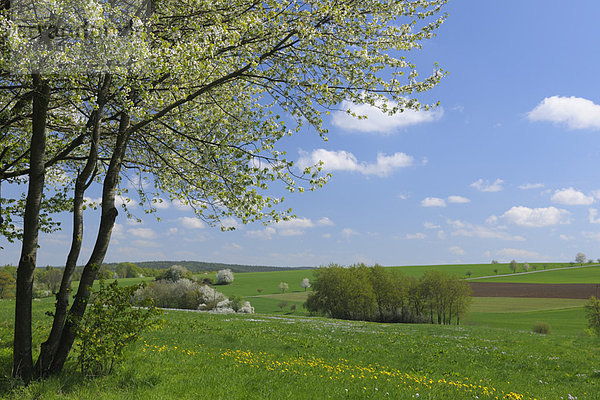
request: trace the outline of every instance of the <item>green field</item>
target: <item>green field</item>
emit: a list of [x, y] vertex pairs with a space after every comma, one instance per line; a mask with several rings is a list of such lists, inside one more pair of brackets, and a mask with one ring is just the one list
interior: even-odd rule
[[600, 284], [600, 266], [586, 266], [582, 267], [573, 267], [557, 270], [549, 271], [539, 270], [532, 273], [493, 277], [484, 279], [477, 279], [477, 281], [486, 282], [504, 282], [527, 283], [596, 283]]
[[[162, 330], [148, 333], [128, 351], [128, 358], [112, 375], [93, 379], [81, 378], [72, 360], [67, 366], [67, 370], [61, 377], [34, 383], [27, 388], [20, 388], [7, 377], [10, 372], [11, 315], [14, 302], [2, 300], [0, 307], [0, 397], [15, 399], [247, 399], [381, 398], [412, 399], [559, 399], [571, 395], [581, 399], [597, 399], [600, 395], [599, 365], [600, 341], [582, 334], [570, 335], [554, 334], [546, 336], [513, 330], [507, 325], [498, 330], [479, 326], [451, 326], [365, 323], [291, 316], [247, 315], [213, 315], [191, 312], [170, 311], [164, 315], [167, 324]], [[51, 301], [37, 301], [35, 305], [35, 327], [48, 329], [51, 320], [42, 313], [51, 307]], [[34, 340], [37, 348], [43, 336], [36, 334]], [[509, 317], [510, 313], [497, 313]]]

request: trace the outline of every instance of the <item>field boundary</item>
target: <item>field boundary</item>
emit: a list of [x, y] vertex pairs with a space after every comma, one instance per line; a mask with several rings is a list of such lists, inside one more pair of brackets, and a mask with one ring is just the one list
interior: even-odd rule
[[595, 264], [582, 265], [578, 266], [573, 266], [554, 268], [538, 270], [512, 273], [495, 275], [483, 276], [467, 278], [468, 281], [474, 280], [495, 278], [502, 277], [509, 277], [539, 273], [563, 270], [579, 269], [583, 268], [596, 267], [600, 266], [600, 264], [595, 263]]
[[468, 282], [471, 287], [473, 297], [502, 297], [549, 298], [588, 299], [591, 295], [600, 298], [600, 284], [550, 284], [528, 283], [487, 282]]

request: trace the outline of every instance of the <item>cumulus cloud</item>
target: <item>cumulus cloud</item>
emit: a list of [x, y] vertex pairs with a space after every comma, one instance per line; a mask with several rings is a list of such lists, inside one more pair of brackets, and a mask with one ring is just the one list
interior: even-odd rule
[[205, 228], [205, 225], [200, 219], [191, 217], [180, 217], [179, 220], [181, 224], [184, 228], [191, 229], [200, 229]]
[[480, 191], [485, 192], [498, 192], [504, 189], [502, 185], [505, 182], [501, 179], [496, 179], [493, 183], [489, 184], [491, 183], [488, 180], [478, 179], [477, 181], [473, 182], [470, 186], [475, 188]]
[[488, 227], [469, 223], [464, 221], [456, 220], [448, 220], [447, 222], [454, 230], [452, 233], [453, 236], [458, 236], [479, 238], [486, 239], [497, 239], [511, 241], [526, 241], [522, 236], [514, 236], [499, 228], [495, 227]]
[[152, 200], [152, 206], [156, 208], [157, 209], [168, 209], [170, 206], [168, 201], [161, 198], [155, 198], [153, 199]]
[[568, 223], [567, 217], [570, 213], [565, 210], [553, 207], [541, 208], [531, 208], [520, 206], [515, 206], [505, 212], [502, 216], [505, 220], [513, 224], [526, 227], [543, 227], [561, 224]]
[[146, 228], [132, 228], [127, 230], [127, 232], [133, 236], [144, 239], [151, 239], [156, 238], [156, 234], [152, 229]]
[[596, 217], [598, 216], [598, 210], [594, 208], [590, 208], [589, 211], [589, 222], [593, 224], [596, 224], [600, 223], [600, 218]]
[[582, 234], [584, 238], [591, 240], [600, 241], [600, 233], [594, 232], [583, 232]]
[[220, 220], [221, 226], [224, 228], [232, 228], [237, 229], [239, 226], [240, 228], [240, 222], [236, 219], [232, 217], [228, 217]]
[[350, 236], [358, 235], [358, 232], [350, 228], [344, 228], [341, 232], [342, 236], [346, 237], [347, 238], [352, 237]]
[[523, 190], [535, 189], [542, 188], [545, 186], [543, 183], [529, 183], [521, 185], [518, 187]]
[[559, 237], [560, 239], [565, 241], [569, 241], [574, 239], [574, 237], [563, 234], [560, 234]]
[[556, 190], [551, 198], [552, 201], [559, 204], [568, 205], [589, 205], [594, 202], [594, 198], [591, 196], [587, 196], [583, 193], [571, 187], [566, 189]]
[[416, 239], [421, 240], [427, 238], [427, 235], [423, 233], [416, 233], [414, 234], [406, 234], [405, 238], [408, 239]]
[[578, 97], [573, 97], [552, 96], [546, 98], [531, 111], [526, 115], [530, 121], [546, 121], [565, 125], [570, 129], [574, 130], [579, 129], [600, 129], [600, 106], [590, 100]]
[[322, 226], [334, 226], [335, 224], [332, 220], [327, 217], [323, 217], [317, 221], [317, 225]]
[[[346, 131], [352, 131], [366, 133], [392, 134], [403, 128], [414, 125], [436, 121], [443, 117], [444, 111], [442, 107], [427, 111], [425, 110], [418, 111], [408, 110], [391, 116], [376, 107], [364, 104], [358, 105], [344, 100], [341, 105], [341, 110], [350, 110], [358, 116], [366, 116], [366, 119], [359, 119], [351, 115], [344, 111], [340, 111], [333, 113], [332, 118], [333, 125]], [[398, 105], [390, 100], [387, 104], [389, 109]]]
[[246, 236], [264, 239], [270, 239], [277, 234], [283, 236], [298, 236], [304, 234], [307, 229], [325, 226], [332, 226], [335, 224], [327, 217], [323, 217], [315, 223], [309, 218], [301, 217], [303, 218], [296, 218], [278, 222], [269, 226], [262, 230], [251, 230], [246, 232]]
[[462, 196], [453, 195], [448, 197], [448, 202], [451, 203], [456, 203], [460, 204], [469, 203], [470, 201], [471, 200], [467, 198]]
[[160, 247], [159, 244], [151, 241], [145, 240], [135, 240], [131, 242], [131, 244], [137, 247], [152, 248], [156, 247]]
[[538, 259], [541, 257], [538, 252], [512, 248], [505, 248], [495, 252], [496, 255], [502, 257], [509, 259]]
[[429, 222], [425, 222], [424, 225], [425, 228], [428, 229], [438, 229], [442, 227], [439, 225], [434, 224]]
[[409, 167], [414, 165], [414, 158], [402, 152], [398, 152], [391, 155], [386, 155], [379, 152], [375, 163], [359, 162], [355, 155], [346, 151], [331, 151], [324, 149], [316, 149], [311, 154], [300, 150], [300, 157], [297, 162], [298, 169], [303, 170], [309, 166], [315, 165], [322, 161], [323, 169], [329, 171], [343, 171], [358, 172], [364, 175], [374, 175], [382, 177], [390, 174], [397, 169]]
[[446, 203], [444, 199], [433, 197], [427, 197], [421, 201], [421, 206], [426, 207], [446, 207]]
[[449, 251], [453, 254], [458, 255], [464, 255], [466, 252], [461, 247], [457, 246], [451, 246], [453, 247], [449, 247]]

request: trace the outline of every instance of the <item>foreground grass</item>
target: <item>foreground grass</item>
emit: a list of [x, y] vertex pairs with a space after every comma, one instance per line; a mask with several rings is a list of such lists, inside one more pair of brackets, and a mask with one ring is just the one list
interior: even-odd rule
[[[126, 362], [118, 367], [113, 375], [94, 379], [84, 379], [75, 370], [75, 366], [71, 361], [62, 377], [34, 383], [27, 388], [11, 387], [15, 383], [5, 377], [0, 384], [0, 397], [14, 399], [198, 399], [307, 399], [322, 398], [475, 399], [567, 399], [569, 395], [582, 399], [600, 398], [599, 343], [597, 339], [582, 335], [539, 335], [526, 332], [466, 326], [396, 325], [354, 322], [302, 317], [281, 317], [262, 315], [212, 315], [189, 312], [171, 311], [164, 315], [166, 322], [164, 330], [144, 334], [144, 338], [130, 349]], [[8, 376], [10, 368], [10, 339], [12, 302], [0, 301], [0, 376]], [[43, 313], [51, 304], [36, 301], [35, 317], [38, 328], [50, 323]], [[36, 348], [42, 339], [36, 336]]]

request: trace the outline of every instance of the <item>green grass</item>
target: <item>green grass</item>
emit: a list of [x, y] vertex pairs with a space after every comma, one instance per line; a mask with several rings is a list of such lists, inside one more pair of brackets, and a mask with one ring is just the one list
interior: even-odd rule
[[509, 298], [473, 298], [471, 310], [464, 320], [465, 324], [470, 325], [524, 331], [530, 331], [537, 320], [551, 324], [554, 333], [573, 336], [582, 335], [587, 327], [587, 320], [583, 306], [586, 300], [569, 299]]
[[483, 282], [503, 282], [526, 283], [595, 283], [600, 284], [600, 266], [595, 266], [587, 267], [585, 266], [581, 268], [573, 267], [564, 269], [551, 271], [539, 270], [534, 273], [526, 274], [519, 274], [508, 276], [501, 276], [476, 280]]
[[[490, 264], [460, 264], [423, 266], [405, 266], [389, 267], [401, 271], [407, 275], [418, 277], [422, 275], [426, 271], [436, 269], [442, 270], [460, 277], [467, 277], [467, 272], [471, 271], [471, 277], [480, 277], [497, 275], [493, 270], [497, 269], [499, 274], [509, 274], [513, 272], [509, 269], [509, 264]], [[548, 269], [569, 266], [569, 264], [563, 263], [530, 263], [531, 269], [535, 266], [538, 270], [542, 270], [544, 265], [546, 265]], [[517, 272], [523, 271], [521, 269], [522, 263], [519, 263], [519, 269]]]
[[[484, 326], [448, 326], [366, 323], [291, 316], [244, 315], [212, 315], [190, 312], [171, 311], [164, 315], [167, 323], [161, 331], [145, 333], [144, 338], [129, 350], [127, 359], [112, 375], [93, 379], [82, 379], [71, 360], [63, 376], [9, 391], [14, 382], [5, 378], [0, 383], [0, 397], [15, 399], [261, 399], [377, 399], [381, 398], [414, 399], [418, 393], [421, 399], [517, 399], [559, 399], [570, 394], [580, 399], [596, 399], [600, 397], [599, 362], [599, 340], [583, 335], [542, 335], [505, 329], [491, 329]], [[13, 301], [0, 301], [0, 376], [8, 376], [10, 369], [9, 347]], [[36, 302], [34, 314], [38, 328], [51, 320], [42, 313], [52, 302]], [[42, 337], [36, 334], [35, 343], [37, 349]], [[509, 313], [496, 313], [510, 317]]]

